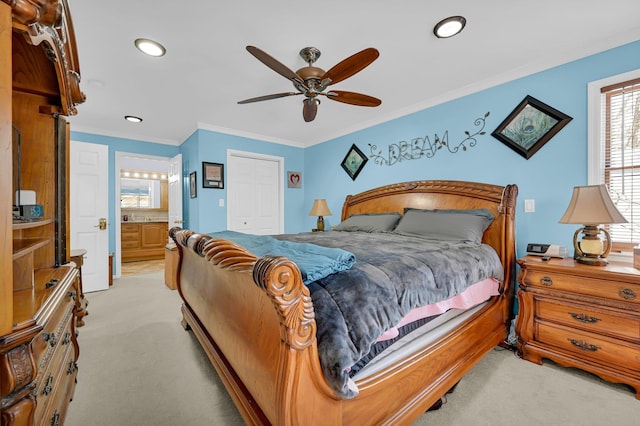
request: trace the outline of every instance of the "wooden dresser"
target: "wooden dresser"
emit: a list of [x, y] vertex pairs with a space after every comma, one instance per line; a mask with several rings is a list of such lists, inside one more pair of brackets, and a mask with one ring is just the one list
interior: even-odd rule
[[[66, 0], [0, 0], [0, 136], [0, 425], [62, 425], [75, 388], [79, 350], [76, 332], [76, 314], [80, 306], [77, 268], [69, 259], [69, 211], [68, 190], [69, 126], [65, 117], [76, 113], [76, 105], [85, 100], [79, 88], [80, 75], [71, 18]], [[37, 208], [24, 209], [15, 219], [12, 213], [16, 190], [21, 188], [35, 191]]]
[[640, 400], [640, 270], [633, 268], [631, 264], [612, 262], [606, 266], [594, 266], [579, 264], [570, 259], [555, 259], [544, 261], [539, 257], [528, 256], [518, 261], [520, 268], [518, 279], [520, 287], [518, 293], [519, 311], [516, 329], [518, 336], [517, 349], [522, 358], [540, 364], [545, 357], [563, 366], [576, 367], [593, 373], [608, 381], [628, 384], [636, 390], [636, 398]]

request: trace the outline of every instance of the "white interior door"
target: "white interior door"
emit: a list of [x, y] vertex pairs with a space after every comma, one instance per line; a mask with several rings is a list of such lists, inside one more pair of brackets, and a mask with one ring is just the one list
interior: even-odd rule
[[282, 191], [283, 161], [281, 157], [264, 156], [258, 154], [230, 151], [227, 156], [227, 175], [228, 187], [227, 191], [228, 205], [228, 229], [240, 232], [262, 235], [281, 234], [284, 227], [283, 212], [283, 196]]
[[169, 160], [168, 182], [169, 194], [168, 220], [169, 222], [169, 229], [176, 227], [183, 227], [182, 196], [183, 183], [182, 178], [182, 158], [181, 153]]
[[[71, 141], [70, 146], [70, 192], [71, 250], [80, 249], [85, 249], [87, 253], [82, 267], [83, 292], [89, 292], [108, 289], [108, 267], [109, 263], [108, 254], [108, 187], [108, 146], [81, 142]], [[105, 224], [103, 229], [100, 225], [101, 219]]]

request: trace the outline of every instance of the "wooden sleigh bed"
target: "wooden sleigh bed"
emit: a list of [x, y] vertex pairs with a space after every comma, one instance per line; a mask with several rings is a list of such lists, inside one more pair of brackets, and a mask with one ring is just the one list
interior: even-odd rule
[[504, 276], [499, 285], [499, 296], [494, 296], [454, 329], [363, 379], [354, 378], [360, 394], [351, 399], [342, 398], [327, 383], [319, 363], [314, 306], [296, 263], [284, 257], [265, 256], [258, 258], [238, 244], [191, 231], [174, 228], [169, 232], [177, 244], [180, 255], [177, 274], [178, 290], [184, 302], [182, 309], [184, 329], [192, 329], [217, 371], [243, 418], [249, 424], [301, 425], [322, 424], [333, 425], [408, 424], [419, 417], [458, 383], [465, 374], [486, 354], [506, 339], [512, 317], [513, 283], [515, 263], [514, 219], [517, 190], [515, 185], [501, 186], [470, 182], [433, 180], [402, 183], [385, 186], [347, 197], [342, 210], [342, 221], [354, 214], [390, 212], [404, 212], [405, 208], [428, 209], [488, 209], [496, 217], [483, 234], [482, 241], [495, 249], [503, 266]]

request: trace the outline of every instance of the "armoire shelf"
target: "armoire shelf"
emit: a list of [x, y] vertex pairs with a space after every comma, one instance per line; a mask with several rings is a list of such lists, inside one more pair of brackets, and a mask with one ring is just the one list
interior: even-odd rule
[[14, 218], [13, 225], [13, 230], [21, 230], [35, 228], [43, 226], [54, 222], [54, 219], [47, 219], [25, 220], [15, 220]]
[[25, 238], [21, 239], [13, 239], [13, 261], [30, 254], [36, 250], [50, 243], [51, 240], [48, 238]]

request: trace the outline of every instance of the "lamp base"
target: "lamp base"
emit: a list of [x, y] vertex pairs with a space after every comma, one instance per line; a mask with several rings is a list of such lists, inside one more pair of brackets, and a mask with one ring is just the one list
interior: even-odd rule
[[605, 266], [609, 263], [607, 259], [603, 258], [596, 257], [580, 256], [575, 256], [573, 259], [579, 263], [581, 263], [594, 266]]

